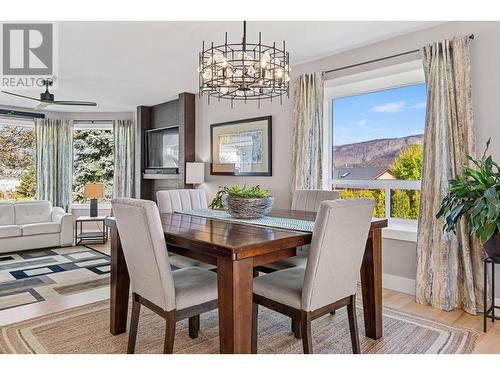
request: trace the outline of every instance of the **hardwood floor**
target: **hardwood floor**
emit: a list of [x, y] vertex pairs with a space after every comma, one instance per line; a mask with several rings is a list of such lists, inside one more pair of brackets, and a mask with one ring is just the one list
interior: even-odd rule
[[[482, 326], [483, 322], [482, 315], [473, 316], [460, 310], [455, 310], [450, 312], [446, 312], [432, 307], [418, 304], [414, 301], [414, 296], [394, 291], [387, 289], [383, 289], [383, 302], [384, 306], [391, 307], [402, 311], [446, 324], [472, 329], [482, 332]], [[6, 310], [0, 311], [0, 325], [4, 325], [33, 318], [39, 316], [107, 299], [109, 298], [109, 288], [101, 288], [96, 290], [70, 295], [63, 296], [50, 302], [42, 302]], [[500, 320], [494, 323], [488, 322], [489, 329], [488, 333], [480, 335], [475, 348], [474, 353], [495, 353], [500, 354]], [[108, 253], [109, 249], [107, 245], [96, 246], [96, 249], [103, 252]]]

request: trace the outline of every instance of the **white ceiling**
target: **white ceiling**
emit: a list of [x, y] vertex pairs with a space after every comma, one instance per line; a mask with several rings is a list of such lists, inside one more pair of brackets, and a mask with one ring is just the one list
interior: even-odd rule
[[[181, 91], [197, 92], [197, 60], [202, 40], [221, 44], [226, 30], [230, 41], [240, 42], [243, 23], [225, 21], [125, 22], [59, 22], [59, 60], [58, 89], [54, 91], [57, 100], [95, 100], [98, 104], [97, 111], [105, 112], [118, 111], [133, 111], [137, 105], [153, 105], [172, 99]], [[406, 22], [296, 21], [272, 22], [266, 21], [247, 22], [247, 40], [255, 41], [260, 30], [263, 34], [263, 42], [270, 44], [275, 41], [280, 44], [284, 38], [290, 53], [291, 65], [340, 52], [436, 25], [438, 22]], [[0, 93], [0, 104], [34, 108], [37, 104]], [[47, 108], [56, 111], [96, 111], [95, 107], [77, 107], [51, 106]], [[22, 91], [21, 94], [38, 96], [38, 91]]]

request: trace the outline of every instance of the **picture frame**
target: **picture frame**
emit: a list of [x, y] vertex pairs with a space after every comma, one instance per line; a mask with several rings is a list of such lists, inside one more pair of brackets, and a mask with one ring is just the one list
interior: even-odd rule
[[210, 125], [210, 153], [211, 157], [210, 170], [210, 175], [253, 176], [272, 176], [272, 116], [257, 117], [213, 124]]

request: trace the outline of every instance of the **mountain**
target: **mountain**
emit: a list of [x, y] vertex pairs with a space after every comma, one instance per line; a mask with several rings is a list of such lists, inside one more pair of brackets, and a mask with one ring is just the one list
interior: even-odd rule
[[379, 139], [363, 142], [342, 145], [333, 147], [333, 163], [335, 167], [351, 166], [352, 167], [367, 167], [384, 166], [389, 167], [400, 152], [407, 147], [413, 144], [423, 144], [423, 134], [409, 136], [399, 138]]

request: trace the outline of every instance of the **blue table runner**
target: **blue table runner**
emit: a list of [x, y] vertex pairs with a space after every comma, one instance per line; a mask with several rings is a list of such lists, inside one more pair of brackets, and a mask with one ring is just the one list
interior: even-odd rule
[[281, 229], [305, 232], [313, 232], [314, 226], [314, 221], [302, 220], [289, 218], [266, 216], [256, 219], [239, 219], [233, 217], [226, 212], [221, 210], [201, 209], [197, 209], [195, 210], [188, 210], [178, 211], [178, 213], [224, 221], [261, 226], [271, 227]]

